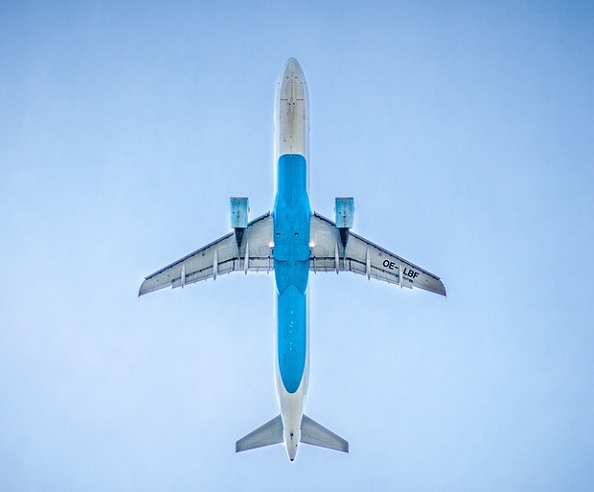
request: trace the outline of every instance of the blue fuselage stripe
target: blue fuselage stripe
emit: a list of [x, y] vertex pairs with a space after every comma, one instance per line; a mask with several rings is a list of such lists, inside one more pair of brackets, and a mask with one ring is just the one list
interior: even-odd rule
[[280, 157], [277, 164], [277, 194], [273, 211], [274, 233], [274, 247], [273, 251], [277, 296], [277, 334], [279, 365], [280, 372], [284, 387], [290, 393], [296, 392], [303, 378], [306, 363], [307, 331], [307, 313], [306, 292], [309, 270], [310, 247], [309, 249], [311, 212], [307, 190], [307, 162], [301, 154], [285, 154]]

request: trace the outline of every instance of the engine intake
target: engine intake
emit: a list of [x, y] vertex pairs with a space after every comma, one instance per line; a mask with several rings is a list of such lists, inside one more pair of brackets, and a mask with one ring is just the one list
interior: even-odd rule
[[238, 247], [240, 247], [243, 237], [244, 232], [248, 225], [249, 207], [249, 199], [245, 197], [230, 197], [231, 226], [234, 230]]
[[337, 197], [335, 201], [336, 226], [339, 228], [350, 228], [353, 226], [354, 218], [354, 198], [350, 197]]
[[354, 197], [337, 197], [335, 200], [335, 219], [336, 226], [340, 232], [340, 236], [343, 248], [345, 248], [348, 241], [349, 233], [349, 229], [353, 226], [354, 218]]

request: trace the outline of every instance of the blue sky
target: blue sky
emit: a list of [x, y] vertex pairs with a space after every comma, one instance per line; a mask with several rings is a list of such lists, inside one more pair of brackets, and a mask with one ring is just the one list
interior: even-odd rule
[[[594, 10], [589, 2], [329, 2], [45, 2], [0, 2], [0, 253], [3, 263], [0, 291], [0, 489], [9, 490], [270, 490], [282, 484], [286, 490], [591, 490], [594, 485], [594, 338], [591, 294], [594, 193]], [[311, 380], [306, 413], [351, 441], [349, 456], [304, 446], [292, 465], [281, 446], [235, 456], [234, 441], [278, 413], [273, 380], [273, 277], [236, 275], [136, 299], [143, 276], [228, 232], [228, 196], [249, 196], [253, 218], [272, 207], [274, 90], [284, 62], [297, 56], [308, 80], [311, 100], [311, 203], [315, 210], [331, 218], [334, 196], [355, 196], [355, 231], [441, 276], [449, 290], [447, 300], [349, 275], [317, 275], [311, 279]]]

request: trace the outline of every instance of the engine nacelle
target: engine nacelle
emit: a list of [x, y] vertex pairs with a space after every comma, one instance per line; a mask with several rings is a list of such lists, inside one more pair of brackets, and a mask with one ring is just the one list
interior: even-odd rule
[[337, 197], [335, 200], [335, 209], [336, 227], [340, 229], [341, 228], [345, 228], [349, 229], [353, 226], [354, 218], [354, 198], [350, 197]]
[[248, 225], [249, 207], [249, 199], [244, 197], [230, 197], [231, 227], [234, 229], [237, 243], [239, 247], [243, 238], [243, 234]]
[[342, 244], [345, 249], [348, 239], [349, 229], [353, 226], [354, 220], [354, 197], [337, 197], [335, 200], [335, 222], [340, 234]]
[[231, 227], [235, 229], [238, 228], [246, 228], [248, 223], [249, 205], [249, 199], [244, 197], [230, 197], [231, 221]]

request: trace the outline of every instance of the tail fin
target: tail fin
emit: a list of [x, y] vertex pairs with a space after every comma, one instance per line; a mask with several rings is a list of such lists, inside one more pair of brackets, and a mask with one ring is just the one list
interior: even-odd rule
[[348, 442], [336, 434], [324, 427], [305, 415], [303, 415], [301, 426], [301, 442], [307, 444], [334, 450], [349, 453], [349, 446]]
[[277, 444], [283, 442], [283, 424], [280, 414], [278, 416], [245, 436], [236, 442], [236, 452], [239, 452], [266, 446]]

